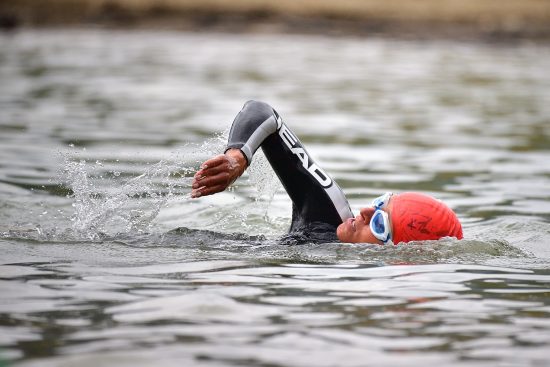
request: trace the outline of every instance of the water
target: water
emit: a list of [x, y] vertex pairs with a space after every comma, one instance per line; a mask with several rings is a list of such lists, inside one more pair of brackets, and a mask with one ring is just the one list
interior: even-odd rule
[[[30, 30], [0, 35], [0, 366], [405, 366], [431, 364], [450, 366], [547, 366], [550, 343], [550, 84], [548, 45], [486, 45], [442, 41], [420, 42], [388, 40], [265, 35], [240, 35], [82, 30]], [[344, 187], [354, 211], [384, 191], [423, 191], [445, 200], [460, 215], [466, 239], [387, 247], [353, 244], [294, 244], [283, 236], [290, 222], [290, 204], [261, 156], [230, 192], [190, 201], [190, 179], [201, 161], [222, 150], [223, 134], [246, 99], [262, 99], [274, 105], [320, 164]]]

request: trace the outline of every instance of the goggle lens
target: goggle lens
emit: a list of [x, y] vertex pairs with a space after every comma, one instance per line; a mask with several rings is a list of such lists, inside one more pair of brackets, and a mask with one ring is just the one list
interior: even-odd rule
[[371, 227], [375, 234], [384, 235], [386, 231], [386, 225], [384, 219], [384, 217], [381, 211], [377, 211], [374, 215], [371, 220]]
[[383, 195], [377, 198], [373, 201], [372, 206], [375, 208], [375, 212], [371, 219], [370, 224], [371, 231], [375, 237], [381, 241], [385, 244], [389, 241], [391, 241], [392, 234], [391, 233], [391, 227], [388, 214], [381, 209], [388, 205], [390, 199], [393, 194], [390, 192], [388, 192]]

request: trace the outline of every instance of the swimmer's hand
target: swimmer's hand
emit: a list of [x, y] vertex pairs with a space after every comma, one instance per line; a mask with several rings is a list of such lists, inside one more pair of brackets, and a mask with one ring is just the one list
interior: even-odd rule
[[197, 198], [202, 196], [211, 195], [223, 191], [245, 172], [247, 161], [243, 153], [238, 149], [230, 149], [224, 154], [216, 156], [204, 162], [194, 176], [192, 185], [191, 198]]

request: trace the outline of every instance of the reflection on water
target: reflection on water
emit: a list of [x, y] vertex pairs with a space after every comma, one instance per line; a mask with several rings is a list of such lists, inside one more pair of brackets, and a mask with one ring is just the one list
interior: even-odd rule
[[[68, 31], [27, 31], [0, 35], [0, 293], [0, 360], [22, 366], [170, 365], [363, 366], [368, 361], [380, 367], [432, 363], [451, 366], [545, 365], [550, 344], [550, 200], [550, 77], [546, 70], [550, 49], [545, 45], [497, 46], [443, 42], [407, 42], [379, 39], [363, 40], [292, 36], [267, 36], [76, 30]], [[305, 143], [313, 156], [342, 186], [355, 210], [383, 191], [424, 191], [446, 200], [464, 222], [466, 240], [445, 240], [397, 247], [339, 244], [289, 246], [281, 237], [289, 225], [290, 204], [261, 156], [230, 192], [197, 200], [188, 200], [190, 178], [200, 162], [223, 148], [223, 133], [246, 99], [262, 99], [274, 105]]]

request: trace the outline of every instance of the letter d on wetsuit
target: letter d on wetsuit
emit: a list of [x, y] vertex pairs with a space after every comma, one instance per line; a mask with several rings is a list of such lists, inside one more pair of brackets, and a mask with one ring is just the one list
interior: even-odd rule
[[280, 116], [272, 107], [265, 103], [256, 101], [248, 101], [235, 119], [230, 130], [227, 149], [236, 148], [241, 150], [250, 164], [257, 149], [261, 146], [266, 157], [285, 188], [293, 203], [292, 222], [290, 232], [297, 232], [315, 228], [335, 234], [336, 227], [348, 218], [352, 218], [353, 214], [343, 192], [333, 179], [314, 162], [294, 133], [284, 124]]

